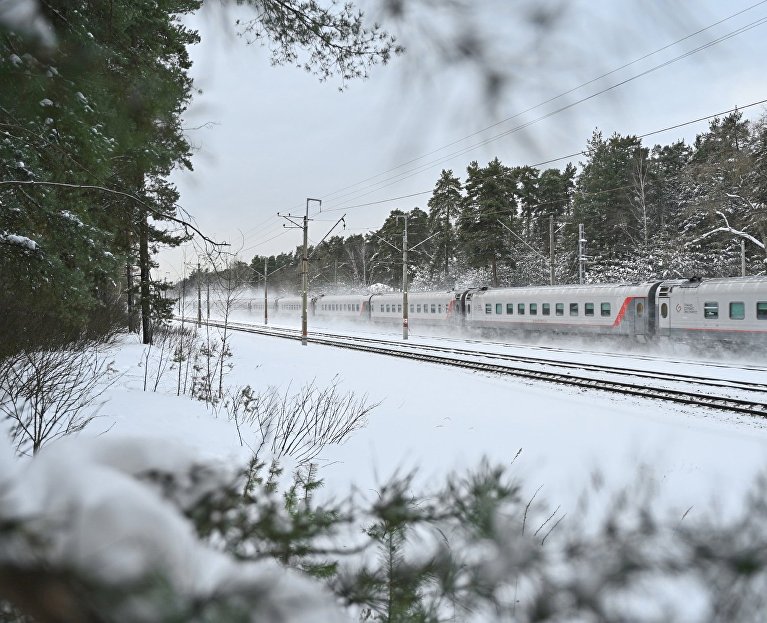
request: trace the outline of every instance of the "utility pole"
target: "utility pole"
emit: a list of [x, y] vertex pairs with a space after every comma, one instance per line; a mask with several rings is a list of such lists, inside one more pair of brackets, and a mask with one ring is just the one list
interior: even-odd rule
[[200, 277], [201, 273], [200, 268], [200, 262], [198, 258], [197, 269], [197, 274], [196, 279], [197, 283], [198, 305], [197, 324], [199, 328], [201, 325], [202, 316], [201, 295], [201, 286]]
[[210, 277], [208, 272], [206, 272], [206, 320], [209, 321], [210, 319]]
[[579, 284], [583, 284], [584, 279], [586, 256], [586, 242], [584, 228], [584, 224], [580, 222], [579, 227], [578, 251], [579, 267]]
[[301, 267], [302, 277], [302, 325], [301, 342], [303, 346], [307, 346], [308, 326], [308, 213], [310, 198], [306, 199], [306, 212], [303, 221], [303, 251]]
[[550, 285], [555, 285], [555, 241], [554, 218], [553, 216], [550, 216], [549, 223], [549, 232], [550, 254], [549, 268], [550, 270]]
[[401, 217], [404, 221], [403, 240], [402, 252], [403, 254], [403, 273], [402, 280], [403, 302], [403, 341], [408, 339], [409, 320], [408, 309], [408, 273], [407, 269], [408, 255], [408, 230], [407, 226], [408, 222], [408, 217], [407, 213], [401, 216], [397, 216], [398, 221]]
[[303, 249], [301, 263], [302, 303], [302, 310], [301, 321], [302, 327], [301, 342], [303, 346], [307, 346], [308, 322], [308, 226], [309, 220], [308, 215], [309, 207], [309, 203], [313, 201], [320, 203], [320, 210], [322, 201], [320, 199], [306, 198], [306, 211], [301, 224], [296, 221], [293, 216], [289, 214], [285, 215], [277, 214], [291, 223], [293, 226], [283, 225], [283, 227], [303, 229]]
[[265, 255], [264, 262], [264, 325], [268, 325], [268, 305], [267, 282], [267, 275], [268, 259]]

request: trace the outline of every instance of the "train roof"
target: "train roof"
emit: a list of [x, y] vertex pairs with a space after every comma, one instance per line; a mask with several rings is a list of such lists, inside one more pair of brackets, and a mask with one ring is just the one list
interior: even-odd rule
[[593, 284], [574, 284], [530, 286], [523, 286], [504, 288], [483, 288], [474, 290], [472, 295], [498, 294], [513, 295], [531, 292], [542, 293], [555, 293], [565, 291], [572, 293], [581, 292], [592, 292], [596, 290], [603, 291], [611, 290], [630, 291], [647, 291], [655, 282], [639, 282], [633, 283]]
[[767, 276], [748, 276], [744, 277], [720, 278], [701, 278], [695, 277], [688, 279], [664, 280], [660, 285], [661, 288], [665, 288], [669, 291], [676, 289], [694, 289], [702, 291], [762, 291], [767, 292]]
[[[438, 291], [416, 292], [411, 291], [407, 293], [409, 298], [415, 300], [447, 298], [454, 298], [457, 292], [453, 291]], [[371, 299], [379, 300], [387, 298], [394, 298], [401, 299], [403, 295], [402, 291], [398, 292], [372, 295]]]
[[317, 301], [330, 302], [335, 302], [353, 300], [358, 301], [367, 300], [372, 296], [369, 294], [351, 294], [329, 295], [320, 294], [315, 297]]

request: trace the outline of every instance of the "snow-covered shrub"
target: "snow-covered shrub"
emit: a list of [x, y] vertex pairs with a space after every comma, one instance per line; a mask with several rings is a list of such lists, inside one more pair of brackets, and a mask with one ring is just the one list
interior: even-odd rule
[[43, 445], [61, 437], [79, 432], [94, 419], [99, 399], [116, 378], [107, 351], [97, 342], [82, 340], [64, 347], [52, 347], [23, 351], [0, 361], [0, 415], [9, 429], [16, 452], [26, 455], [36, 453]]
[[157, 440], [77, 440], [68, 440], [43, 450], [27, 463], [15, 462], [5, 440], [0, 445], [0, 598], [8, 600], [39, 623], [67, 621], [163, 622], [168, 621], [253, 622], [331, 622], [345, 620], [326, 589], [272, 561], [244, 563], [201, 542], [186, 514], [208, 503], [208, 508], [220, 507], [227, 492], [238, 489], [239, 475], [220, 465], [201, 465], [189, 451]]
[[[0, 595], [40, 623], [66, 621], [212, 621], [329, 622], [347, 620], [399, 622], [596, 621], [611, 622], [712, 621], [749, 622], [761, 620], [767, 602], [767, 481], [759, 480], [737, 516], [725, 519], [691, 511], [664, 518], [654, 511], [650, 487], [627, 488], [606, 503], [599, 499], [599, 511], [583, 524], [579, 514], [548, 510], [503, 468], [484, 464], [466, 475], [450, 475], [424, 492], [416, 490], [412, 474], [381, 484], [372, 500], [350, 498], [337, 503], [317, 503], [315, 492], [321, 484], [314, 466], [300, 468], [285, 486], [276, 462], [268, 468], [256, 459], [243, 471], [199, 461], [187, 450], [156, 440], [65, 439], [25, 461], [15, 459], [9, 446], [0, 443]], [[7, 607], [0, 605], [2, 616], [14, 621]]]
[[240, 443], [249, 447], [258, 458], [267, 449], [276, 460], [288, 456], [299, 465], [313, 462], [326, 447], [342, 443], [355, 431], [365, 426], [368, 413], [379, 405], [368, 403], [366, 395], [359, 396], [352, 392], [343, 392], [340, 387], [340, 381], [336, 376], [327, 387], [321, 388], [314, 381], [293, 392], [289, 386], [284, 392], [275, 387], [270, 387], [257, 394], [250, 385], [226, 389], [222, 405], [229, 418], [236, 426]]

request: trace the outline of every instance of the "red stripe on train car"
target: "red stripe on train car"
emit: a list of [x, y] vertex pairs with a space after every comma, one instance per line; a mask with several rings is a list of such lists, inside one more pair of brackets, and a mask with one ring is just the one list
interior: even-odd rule
[[627, 309], [631, 302], [635, 297], [627, 297], [624, 301], [619, 311], [613, 324], [613, 328], [617, 328], [622, 321]]

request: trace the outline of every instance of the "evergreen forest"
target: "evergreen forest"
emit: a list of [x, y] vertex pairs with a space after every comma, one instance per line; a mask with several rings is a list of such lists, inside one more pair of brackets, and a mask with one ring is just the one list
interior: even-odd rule
[[[750, 121], [738, 110], [710, 120], [707, 128], [689, 145], [683, 140], [647, 147], [638, 136], [605, 135], [597, 129], [588, 140], [580, 161], [557, 169], [504, 165], [497, 157], [483, 166], [475, 160], [468, 164], [463, 179], [450, 169], [442, 171], [426, 204], [407, 211], [393, 210], [379, 229], [363, 234], [330, 237], [311, 251], [310, 277], [314, 290], [360, 290], [377, 283], [401, 289], [403, 216], [408, 218], [409, 277], [415, 289], [456, 288], [485, 285], [507, 287], [556, 283], [636, 282], [645, 280], [766, 274], [767, 266], [767, 116]], [[284, 292], [295, 291], [300, 249], [273, 256], [254, 256], [250, 267], [262, 273], [264, 265], [279, 271], [270, 278], [272, 286]], [[582, 223], [584, 238], [579, 252], [579, 227]]]

